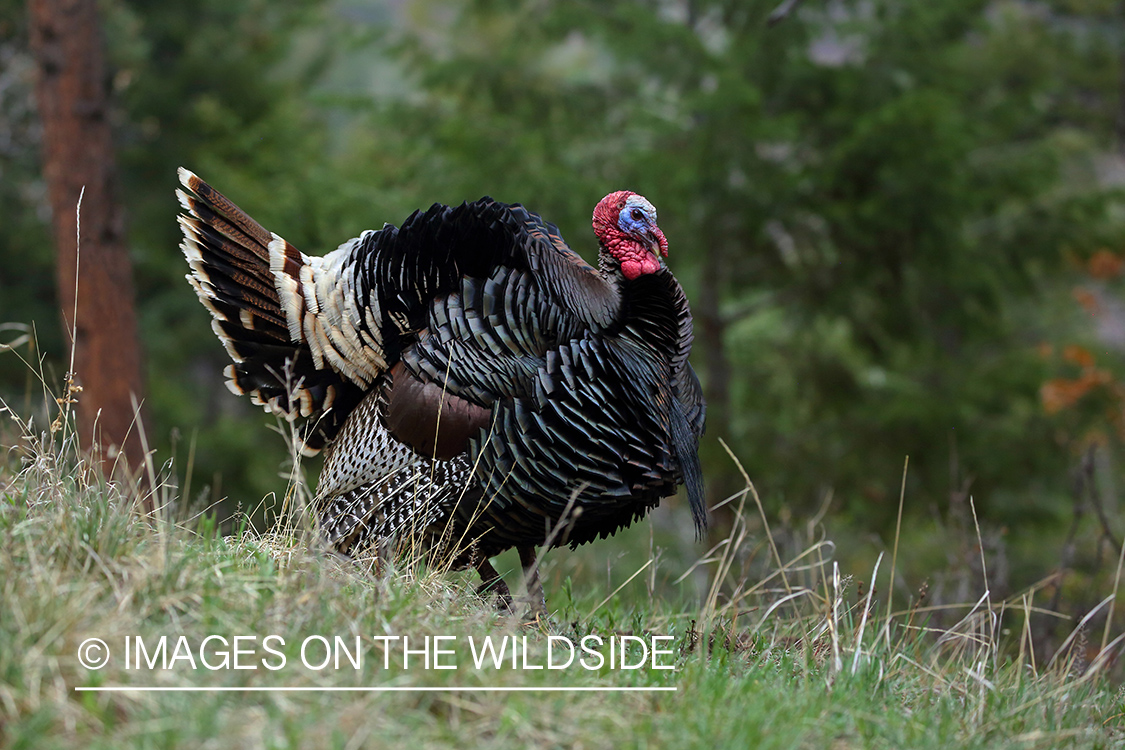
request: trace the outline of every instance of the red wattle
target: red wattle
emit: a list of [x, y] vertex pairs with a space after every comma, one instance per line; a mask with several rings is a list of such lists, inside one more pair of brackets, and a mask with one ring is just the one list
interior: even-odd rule
[[627, 279], [632, 280], [644, 274], [657, 272], [660, 268], [659, 262], [649, 253], [646, 257], [638, 259], [629, 259], [621, 262], [621, 267], [622, 273]]

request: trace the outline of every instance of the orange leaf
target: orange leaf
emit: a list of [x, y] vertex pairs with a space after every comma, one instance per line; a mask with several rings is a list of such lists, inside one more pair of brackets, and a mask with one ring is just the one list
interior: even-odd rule
[[1092, 277], [1099, 279], [1108, 279], [1117, 277], [1121, 273], [1124, 260], [1108, 250], [1103, 248], [1093, 254], [1087, 263], [1087, 270]]
[[1065, 346], [1063, 355], [1066, 360], [1079, 365], [1084, 368], [1092, 367], [1094, 363], [1094, 358], [1090, 351], [1079, 345], [1072, 344]]
[[1062, 378], [1050, 380], [1043, 384], [1040, 390], [1040, 394], [1044, 409], [1049, 414], [1054, 414], [1073, 405], [1088, 389], [1078, 381]]
[[1090, 291], [1082, 287], [1075, 287], [1072, 291], [1072, 295], [1077, 302], [1091, 315], [1097, 315], [1100, 311], [1100, 306], [1096, 296]]

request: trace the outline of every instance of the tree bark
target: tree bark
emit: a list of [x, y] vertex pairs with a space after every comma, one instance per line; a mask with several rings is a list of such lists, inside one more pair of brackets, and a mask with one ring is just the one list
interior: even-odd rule
[[[66, 331], [72, 342], [77, 405], [77, 426], [80, 443], [109, 474], [123, 452], [126, 465], [135, 471], [143, 466], [143, 453], [133, 404], [142, 402], [143, 380], [134, 303], [132, 268], [125, 240], [123, 209], [114, 196], [115, 164], [110, 126], [101, 33], [96, 0], [29, 0], [30, 42], [37, 69], [36, 98], [43, 129], [43, 168], [52, 209], [59, 302]], [[76, 208], [82, 192], [80, 223], [82, 237], [77, 241]]]

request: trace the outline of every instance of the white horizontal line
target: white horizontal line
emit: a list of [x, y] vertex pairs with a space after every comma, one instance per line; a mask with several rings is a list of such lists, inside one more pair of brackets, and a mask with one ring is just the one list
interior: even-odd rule
[[246, 686], [199, 686], [77, 686], [73, 689], [77, 692], [670, 692], [678, 691], [678, 687], [638, 687], [632, 686], [620, 687], [598, 686], [570, 687], [551, 686], [543, 687], [505, 686], [491, 687], [408, 687], [404, 686], [372, 687], [307, 686], [301, 687], [271, 686], [252, 687]]

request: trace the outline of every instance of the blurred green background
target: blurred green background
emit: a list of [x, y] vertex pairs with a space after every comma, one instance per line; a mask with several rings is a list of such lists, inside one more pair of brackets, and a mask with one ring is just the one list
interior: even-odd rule
[[[173, 194], [177, 165], [193, 170], [306, 253], [322, 254], [365, 229], [400, 222], [415, 208], [481, 197], [522, 203], [559, 225], [573, 247], [592, 261], [591, 209], [606, 192], [629, 187], [654, 201], [671, 247], [669, 262], [689, 294], [696, 320], [695, 362], [709, 399], [708, 430], [702, 448], [711, 503], [744, 487], [739, 471], [718, 442], [725, 440], [750, 474], [779, 535], [798, 550], [828, 525], [848, 566], [861, 573], [893, 539], [904, 458], [910, 455], [900, 567], [910, 588], [927, 579], [952, 600], [980, 557], [968, 497], [978, 514], [996, 595], [1015, 592], [1063, 569], [1073, 602], [1101, 599], [1118, 558], [1125, 405], [1125, 71], [1125, 4], [1108, 0], [806, 0], [770, 26], [777, 0], [441, 1], [107, 0], [101, 4], [123, 201], [127, 209], [149, 386], [149, 439], [186, 485], [197, 507], [252, 508], [286, 485], [286, 443], [266, 431], [272, 420], [222, 387], [223, 352], [184, 277]], [[54, 287], [50, 234], [24, 2], [0, 0], [0, 323], [34, 324], [38, 344], [16, 348], [26, 358], [43, 357], [49, 383], [61, 383], [66, 353]], [[0, 354], [0, 396], [26, 415], [42, 408], [42, 391], [33, 373], [11, 352]], [[679, 537], [684, 506], [672, 500], [654, 524], [627, 537], [647, 550], [651, 534]]]

